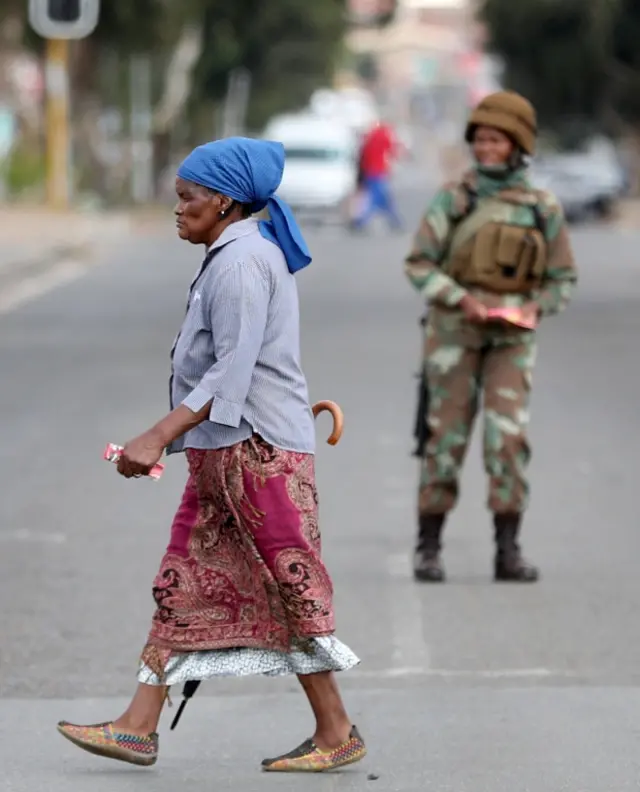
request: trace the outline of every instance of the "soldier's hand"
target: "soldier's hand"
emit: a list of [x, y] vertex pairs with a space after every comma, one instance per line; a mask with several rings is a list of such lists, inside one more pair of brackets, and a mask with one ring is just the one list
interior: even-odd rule
[[539, 319], [540, 309], [537, 303], [533, 302], [526, 302], [521, 308], [522, 318], [531, 323], [532, 327], [535, 327], [537, 324]]
[[465, 295], [460, 302], [460, 306], [467, 320], [471, 322], [480, 323], [484, 323], [487, 319], [487, 309], [485, 305], [471, 295]]

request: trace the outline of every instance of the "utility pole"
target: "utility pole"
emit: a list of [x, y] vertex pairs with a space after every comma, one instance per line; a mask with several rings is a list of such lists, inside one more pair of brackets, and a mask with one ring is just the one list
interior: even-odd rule
[[69, 72], [68, 67], [69, 41], [61, 39], [48, 39], [46, 43], [46, 65], [45, 69], [46, 85], [46, 147], [47, 201], [50, 208], [56, 210], [65, 210], [69, 207], [71, 194], [71, 169], [70, 165], [71, 153], [69, 121]]
[[151, 200], [153, 193], [152, 145], [151, 141], [152, 123], [151, 68], [150, 58], [146, 55], [133, 55], [130, 60], [130, 116], [132, 160], [131, 175], [131, 197], [136, 204], [143, 204]]
[[252, 81], [250, 72], [245, 67], [239, 67], [234, 69], [229, 73], [227, 91], [224, 104], [221, 137], [228, 137], [243, 134], [246, 123], [246, 116], [250, 95]]
[[46, 112], [47, 134], [47, 201], [50, 208], [56, 210], [67, 210], [71, 201], [71, 155], [69, 77], [69, 40], [85, 38], [92, 33], [98, 23], [100, 0], [29, 0], [29, 21], [34, 30], [46, 40]]

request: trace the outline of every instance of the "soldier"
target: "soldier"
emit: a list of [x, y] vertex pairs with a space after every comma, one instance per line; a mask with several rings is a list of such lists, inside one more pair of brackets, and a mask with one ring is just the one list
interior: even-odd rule
[[481, 397], [484, 405], [484, 466], [489, 479], [488, 508], [494, 514], [495, 542], [494, 580], [534, 583], [539, 577], [537, 568], [523, 560], [517, 540], [529, 493], [526, 472], [531, 453], [527, 437], [531, 381], [536, 354], [536, 332], [489, 318], [488, 310], [515, 306], [534, 327], [540, 318], [556, 314], [567, 306], [578, 278], [562, 207], [552, 194], [534, 189], [527, 179], [527, 157], [534, 154], [537, 131], [536, 111], [525, 98], [509, 90], [486, 96], [471, 114], [465, 136], [473, 154], [474, 166], [459, 182], [445, 185], [431, 202], [417, 232], [405, 269], [410, 282], [425, 298], [429, 308], [425, 324], [423, 374], [425, 389], [419, 425], [421, 466], [419, 494], [419, 529], [414, 561], [414, 577], [421, 582], [442, 582], [446, 576], [440, 559], [441, 535], [448, 514], [458, 499], [458, 480]]

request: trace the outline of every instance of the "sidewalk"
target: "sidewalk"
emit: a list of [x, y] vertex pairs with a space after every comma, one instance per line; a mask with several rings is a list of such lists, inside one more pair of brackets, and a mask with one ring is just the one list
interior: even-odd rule
[[133, 233], [140, 229], [148, 230], [149, 226], [165, 217], [163, 211], [154, 209], [114, 211], [83, 211], [53, 212], [42, 206], [21, 206], [0, 205], [0, 270], [19, 266], [23, 263], [31, 263], [62, 255], [88, 255], [97, 246]]
[[153, 233], [159, 222], [165, 221], [167, 213], [155, 208], [131, 211], [85, 211], [53, 212], [42, 206], [16, 206], [0, 205], [0, 315], [9, 312], [57, 287], [80, 277], [101, 260], [113, 245], [124, 243], [134, 234]]

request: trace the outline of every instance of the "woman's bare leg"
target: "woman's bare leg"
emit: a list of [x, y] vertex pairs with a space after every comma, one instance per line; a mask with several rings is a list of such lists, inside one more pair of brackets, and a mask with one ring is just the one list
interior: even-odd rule
[[158, 758], [158, 724], [167, 693], [168, 687], [139, 684], [134, 696], [125, 712], [116, 721], [104, 723], [87, 725], [74, 724], [67, 721], [60, 721], [57, 728], [61, 735], [80, 748], [105, 757], [137, 765], [148, 766], [155, 764]]
[[343, 703], [337, 683], [333, 672], [322, 672], [308, 675], [299, 675], [298, 678], [308, 699], [316, 720], [316, 730], [313, 738], [314, 742], [320, 750], [328, 750], [336, 748], [345, 743], [349, 738], [352, 725]]
[[123, 732], [143, 736], [157, 732], [158, 725], [167, 694], [168, 687], [164, 686], [156, 686], [140, 683], [127, 709], [118, 719], [113, 722], [114, 728]]

